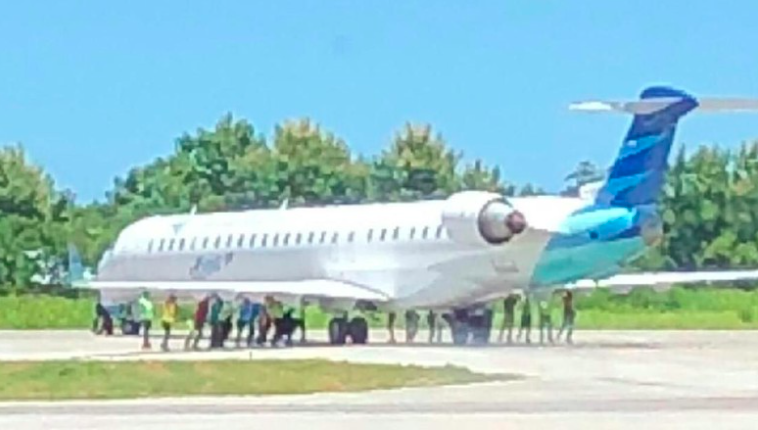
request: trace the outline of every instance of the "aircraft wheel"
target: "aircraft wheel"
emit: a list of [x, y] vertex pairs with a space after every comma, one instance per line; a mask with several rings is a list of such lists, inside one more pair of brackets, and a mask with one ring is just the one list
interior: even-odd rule
[[346, 341], [347, 333], [347, 322], [345, 318], [332, 318], [329, 323], [329, 340], [330, 344], [335, 345], [344, 345]]
[[357, 344], [366, 344], [368, 339], [368, 325], [366, 319], [361, 317], [356, 317], [352, 319], [348, 325], [348, 333], [351, 339], [352, 343]]
[[452, 333], [453, 343], [457, 345], [464, 345], [468, 342], [469, 329], [468, 325], [464, 322], [458, 322], [454, 327]]
[[453, 343], [457, 345], [465, 345], [468, 341], [470, 333], [474, 327], [470, 323], [470, 318], [467, 311], [458, 309], [453, 311], [452, 318], [451, 331]]

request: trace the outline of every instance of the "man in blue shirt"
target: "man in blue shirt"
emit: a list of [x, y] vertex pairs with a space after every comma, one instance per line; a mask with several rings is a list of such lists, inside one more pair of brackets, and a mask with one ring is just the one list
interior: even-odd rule
[[237, 322], [237, 326], [238, 332], [236, 342], [237, 347], [240, 347], [241, 340], [243, 332], [247, 327], [248, 333], [246, 340], [247, 347], [251, 347], [253, 344], [255, 332], [255, 324], [261, 309], [261, 305], [253, 302], [248, 298], [244, 297], [240, 306]]

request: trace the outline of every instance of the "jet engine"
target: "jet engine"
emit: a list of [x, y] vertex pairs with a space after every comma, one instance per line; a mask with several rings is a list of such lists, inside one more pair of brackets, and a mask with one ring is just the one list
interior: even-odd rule
[[453, 241], [475, 245], [496, 245], [506, 243], [526, 229], [527, 224], [523, 214], [513, 208], [502, 195], [480, 191], [464, 191], [452, 195], [445, 201], [442, 213], [442, 222]]

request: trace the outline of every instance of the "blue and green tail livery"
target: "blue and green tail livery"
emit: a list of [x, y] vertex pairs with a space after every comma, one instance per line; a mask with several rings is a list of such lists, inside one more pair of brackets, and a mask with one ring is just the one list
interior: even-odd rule
[[600, 205], [630, 207], [654, 204], [657, 200], [663, 186], [668, 165], [668, 159], [678, 121], [698, 106], [697, 100], [682, 91], [665, 87], [651, 87], [644, 90], [641, 95], [641, 100], [659, 99], [671, 101], [661, 105], [661, 108], [651, 113], [635, 114], [620, 151], [610, 171], [606, 182], [597, 194], [596, 203]]

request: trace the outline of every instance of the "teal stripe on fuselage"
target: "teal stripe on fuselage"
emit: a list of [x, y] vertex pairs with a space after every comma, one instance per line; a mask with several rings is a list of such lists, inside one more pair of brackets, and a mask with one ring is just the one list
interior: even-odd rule
[[591, 278], [596, 275], [608, 276], [618, 267], [618, 263], [639, 254], [645, 249], [645, 245], [640, 236], [609, 241], [592, 241], [580, 246], [568, 248], [555, 248], [546, 250], [534, 270], [532, 277], [532, 286], [536, 288], [542, 287], [557, 286], [583, 279]]

